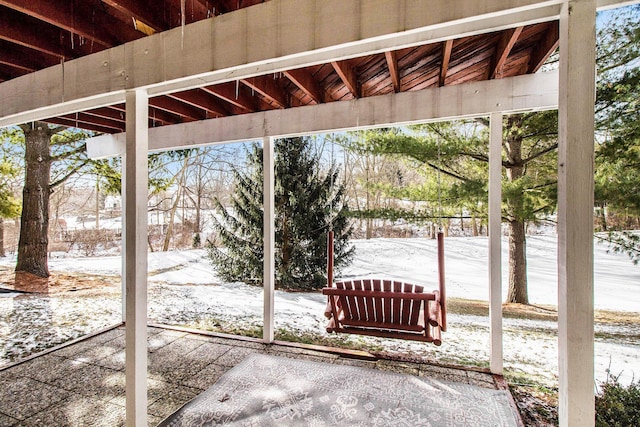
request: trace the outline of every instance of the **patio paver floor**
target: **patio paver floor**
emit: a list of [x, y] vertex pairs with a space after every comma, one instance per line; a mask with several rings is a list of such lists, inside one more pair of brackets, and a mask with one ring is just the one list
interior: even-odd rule
[[[0, 426], [12, 427], [63, 426], [123, 426], [125, 422], [125, 388], [124, 327], [120, 326], [78, 342], [54, 350], [0, 370]], [[212, 336], [156, 327], [148, 327], [149, 352], [148, 363], [148, 420], [150, 426], [154, 426], [190, 400], [215, 383], [219, 377], [252, 353], [265, 353], [294, 358], [300, 358], [331, 363], [342, 363], [465, 383], [490, 388], [501, 388], [500, 384], [492, 375], [481, 372], [423, 364], [385, 360], [364, 360], [351, 358], [346, 355], [293, 346], [275, 344], [269, 345], [260, 342]]]

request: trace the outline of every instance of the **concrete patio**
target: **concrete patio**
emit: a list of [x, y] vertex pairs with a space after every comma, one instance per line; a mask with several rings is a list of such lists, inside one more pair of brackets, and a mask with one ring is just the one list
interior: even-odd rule
[[[125, 331], [122, 325], [47, 351], [0, 370], [0, 426], [121, 426], [125, 424]], [[237, 339], [156, 326], [148, 328], [149, 357], [148, 384], [148, 425], [155, 425], [213, 384], [224, 373], [252, 353], [261, 353], [333, 363], [348, 364], [475, 385], [486, 388], [501, 389], [505, 387], [501, 377], [482, 372], [422, 364], [379, 359], [367, 354], [286, 343], [266, 344], [254, 339]], [[514, 408], [513, 416], [519, 423], [519, 416]]]

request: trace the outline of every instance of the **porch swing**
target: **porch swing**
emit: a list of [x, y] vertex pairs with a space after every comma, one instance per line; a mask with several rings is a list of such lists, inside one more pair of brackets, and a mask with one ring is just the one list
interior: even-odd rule
[[438, 346], [442, 344], [441, 332], [446, 331], [446, 296], [444, 272], [444, 240], [442, 231], [437, 233], [438, 267], [438, 289], [431, 292], [425, 291], [425, 286], [395, 280], [375, 279], [358, 279], [333, 282], [333, 273], [334, 256], [333, 249], [334, 232], [330, 229], [328, 236], [327, 286], [322, 291], [328, 298], [325, 315], [329, 320], [326, 330], [330, 333], [347, 333], [428, 342]]
[[[329, 320], [325, 330], [330, 333], [345, 333], [428, 342], [439, 346], [442, 342], [441, 333], [446, 331], [446, 297], [444, 263], [444, 237], [440, 228], [437, 234], [438, 283], [438, 288], [429, 293], [424, 286], [395, 280], [375, 279], [366, 278], [334, 282], [334, 234], [330, 220], [327, 241], [327, 285], [322, 291], [328, 299], [324, 314]], [[440, 210], [440, 172], [438, 168], [438, 202]]]

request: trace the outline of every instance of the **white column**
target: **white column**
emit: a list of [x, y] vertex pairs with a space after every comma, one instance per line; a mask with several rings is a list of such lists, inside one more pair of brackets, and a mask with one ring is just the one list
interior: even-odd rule
[[490, 369], [492, 373], [502, 374], [503, 368], [503, 341], [502, 318], [502, 285], [501, 262], [501, 208], [502, 198], [501, 191], [502, 169], [502, 134], [503, 126], [501, 113], [492, 113], [490, 117], [489, 175], [489, 225], [489, 297], [490, 335]]
[[126, 276], [126, 223], [125, 219], [126, 203], [125, 199], [126, 191], [125, 162], [125, 156], [123, 153], [122, 158], [122, 164], [121, 185], [122, 193], [121, 195], [122, 199], [121, 203], [122, 207], [121, 212], [121, 222], [122, 226], [121, 231], [121, 288], [122, 322], [126, 322], [127, 293], [125, 276]]
[[125, 235], [124, 276], [126, 295], [126, 426], [131, 427], [147, 426], [147, 232], [148, 167], [147, 163], [148, 149], [148, 97], [145, 91], [135, 90], [126, 93], [126, 146], [123, 161], [123, 172], [125, 186], [123, 190]]
[[274, 342], [274, 304], [275, 282], [275, 201], [274, 196], [275, 188], [274, 150], [272, 138], [266, 137], [263, 140], [263, 172], [264, 176], [263, 187], [263, 196], [264, 212], [263, 216], [264, 234], [263, 240], [264, 262], [263, 283], [264, 297], [263, 340], [267, 343]]
[[594, 313], [593, 280], [594, 130], [595, 73], [595, 24], [596, 0], [567, 0], [563, 4], [560, 19], [559, 132], [558, 197], [558, 311], [559, 357], [559, 424], [564, 427], [573, 426], [594, 426]]

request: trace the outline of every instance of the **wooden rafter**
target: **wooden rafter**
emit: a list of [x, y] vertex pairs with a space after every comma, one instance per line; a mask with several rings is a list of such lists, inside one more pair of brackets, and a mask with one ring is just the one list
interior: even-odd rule
[[121, 121], [118, 121], [111, 119], [88, 114], [83, 112], [78, 112], [78, 113], [62, 116], [62, 118], [74, 121], [79, 124], [75, 127], [82, 127], [83, 124], [95, 124], [103, 127], [112, 129], [116, 131], [123, 131], [125, 128], [125, 123]]
[[105, 118], [113, 120], [113, 121], [125, 123], [126, 121], [126, 117], [124, 112], [116, 110], [112, 108], [106, 107], [102, 107], [97, 109], [96, 109], [85, 112], [85, 114], [92, 116]]
[[207, 92], [247, 112], [252, 112], [256, 111], [256, 104], [253, 99], [242, 90], [245, 87], [236, 82], [231, 82], [210, 86], [202, 88]]
[[499, 40], [492, 63], [493, 65], [491, 70], [490, 77], [492, 79], [500, 76], [501, 70], [520, 35], [524, 27], [521, 26], [516, 28], [505, 30]]
[[0, 5], [28, 15], [94, 42], [106, 47], [110, 47], [126, 41], [141, 37], [142, 35], [106, 13], [100, 8], [91, 7], [90, 3], [85, 1], [75, 2], [64, 0], [0, 0]]
[[349, 65], [348, 61], [334, 61], [330, 63], [346, 87], [353, 96], [353, 97], [358, 98], [357, 81], [355, 72], [351, 66]]
[[444, 86], [449, 66], [449, 62], [450, 62], [453, 45], [453, 39], [449, 39], [451, 40], [447, 40], [443, 43], [442, 54], [442, 59], [439, 77], [439, 85], [440, 87]]
[[[180, 117], [169, 112], [150, 106], [149, 109], [149, 121], [155, 124], [166, 125], [171, 124], [180, 123], [181, 121]], [[113, 110], [121, 115], [121, 117], [126, 117], [126, 109], [124, 104], [116, 104], [106, 108]]]
[[230, 114], [216, 99], [212, 97], [205, 91], [198, 89], [195, 89], [173, 94], [171, 96], [194, 107], [204, 109], [204, 110], [217, 116], [226, 116]]
[[399, 93], [401, 89], [400, 73], [399, 72], [397, 58], [395, 51], [385, 51], [385, 57], [394, 90], [395, 93]]
[[160, 96], [149, 99], [149, 105], [157, 108], [161, 110], [175, 114], [186, 119], [195, 120], [201, 120], [206, 118], [203, 110], [192, 106], [185, 103], [175, 95], [168, 95], [166, 96]]
[[558, 48], [559, 42], [559, 24], [557, 21], [548, 23], [549, 27], [542, 42], [538, 44], [536, 48], [532, 51], [529, 63], [528, 73], [534, 73], [538, 71], [554, 51]]
[[48, 123], [70, 127], [79, 127], [83, 129], [103, 133], [113, 133], [114, 129], [92, 123], [83, 123], [79, 121], [74, 120], [62, 117], [56, 117], [43, 120]]
[[280, 108], [288, 108], [287, 96], [283, 89], [276, 83], [275, 79], [268, 76], [260, 76], [241, 80], [242, 83], [259, 93], [270, 102], [275, 104]]
[[304, 69], [297, 69], [286, 71], [283, 73], [301, 90], [312, 99], [315, 103], [319, 104], [323, 102], [323, 98], [321, 89], [317, 81], [316, 81], [311, 73]]
[[4, 42], [0, 42], [0, 63], [12, 68], [18, 69], [27, 72], [32, 72], [38, 70], [38, 63], [35, 61], [26, 53], [27, 49], [23, 49], [19, 50], [15, 45], [7, 44], [6, 47]]
[[7, 65], [0, 62], [0, 80], [5, 81], [24, 75], [29, 73], [29, 71], [23, 69], [17, 68], [12, 65]]
[[65, 36], [63, 31], [49, 24], [25, 16], [12, 10], [6, 9], [0, 9], [0, 39], [26, 47], [62, 59], [70, 59], [74, 57], [70, 43], [61, 44], [59, 40], [64, 40]]
[[130, 16], [134, 19], [141, 22], [156, 32], [164, 31], [170, 28], [158, 15], [155, 11], [159, 9], [157, 5], [147, 4], [143, 1], [125, 0], [101, 0], [106, 4], [126, 15]]

